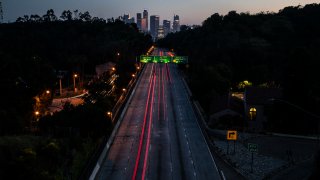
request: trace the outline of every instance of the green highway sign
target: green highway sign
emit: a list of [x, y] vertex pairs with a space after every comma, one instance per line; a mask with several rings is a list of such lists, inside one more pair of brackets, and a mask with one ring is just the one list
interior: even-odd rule
[[174, 63], [183, 64], [187, 64], [188, 62], [188, 57], [186, 56], [174, 56], [172, 62]]
[[160, 60], [160, 56], [153, 56], [153, 63], [158, 63]]
[[249, 143], [248, 144], [248, 150], [251, 152], [258, 152], [258, 145], [257, 144]]
[[180, 64], [187, 64], [188, 62], [188, 57], [186, 56], [172, 56], [174, 57], [168, 56], [149, 56], [143, 55], [141, 56], [140, 57], [140, 62], [145, 63], [171, 63], [169, 62]]
[[159, 56], [159, 62], [162, 63], [167, 63], [171, 62], [171, 58], [173, 57], [167, 56]]
[[148, 63], [153, 62], [153, 56], [140, 56], [140, 62], [144, 63]]

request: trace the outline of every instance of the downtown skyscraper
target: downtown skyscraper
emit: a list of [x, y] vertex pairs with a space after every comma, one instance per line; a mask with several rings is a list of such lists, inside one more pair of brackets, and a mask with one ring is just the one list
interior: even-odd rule
[[178, 15], [174, 15], [173, 26], [173, 32], [177, 32], [180, 31], [180, 23], [179, 16]]
[[142, 16], [142, 14], [141, 13], [137, 13], [137, 23], [136, 21], [138, 29], [141, 30]]
[[137, 13], [137, 21], [136, 21], [138, 29], [143, 32], [147, 33], [148, 31], [148, 11], [146, 10], [144, 10], [143, 13]]
[[164, 36], [165, 36], [171, 32], [171, 22], [168, 20], [163, 20], [163, 24]]
[[141, 30], [145, 32], [148, 32], [149, 27], [148, 24], [148, 12], [149, 11], [145, 10], [143, 12], [143, 18], [141, 24]]
[[156, 38], [158, 33], [157, 34], [159, 26], [160, 18], [158, 15], [153, 15], [151, 16], [150, 17], [150, 32], [151, 36], [155, 39]]

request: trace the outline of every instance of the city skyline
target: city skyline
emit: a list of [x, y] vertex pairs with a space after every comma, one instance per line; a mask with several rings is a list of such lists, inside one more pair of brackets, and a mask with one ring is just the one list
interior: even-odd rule
[[257, 13], [262, 11], [277, 12], [281, 9], [287, 6], [295, 6], [308, 4], [317, 2], [314, 0], [289, 0], [285, 1], [271, 0], [263, 0], [259, 1], [247, 0], [236, 1], [232, 0], [200, 0], [196, 1], [186, 0], [175, 0], [171, 1], [167, 0], [154, 2], [137, 0], [132, 3], [132, 1], [126, 0], [119, 1], [113, 0], [106, 1], [98, 0], [70, 0], [66, 1], [62, 0], [57, 0], [53, 1], [47, 0], [30, 0], [26, 1], [22, 0], [1, 0], [3, 9], [3, 18], [4, 22], [14, 22], [19, 17], [25, 15], [37, 14], [42, 16], [49, 9], [53, 9], [58, 18], [63, 10], [74, 10], [78, 9], [81, 12], [88, 11], [91, 15], [106, 19], [112, 17], [116, 18], [125, 14], [129, 14], [133, 17], [135, 17], [137, 12], [139, 12], [145, 9], [152, 15], [158, 15], [164, 19], [172, 20], [173, 14], [179, 14], [181, 20], [180, 24], [199, 25], [206, 19], [215, 13], [218, 13], [224, 15], [233, 10], [239, 12], [248, 12], [252, 14]]

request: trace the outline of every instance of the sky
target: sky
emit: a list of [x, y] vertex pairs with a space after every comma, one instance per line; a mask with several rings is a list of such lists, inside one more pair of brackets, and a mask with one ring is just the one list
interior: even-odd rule
[[2, 4], [4, 18], [4, 22], [13, 22], [19, 17], [25, 15], [37, 14], [41, 16], [49, 9], [53, 9], [58, 17], [60, 17], [62, 10], [74, 10], [78, 9], [81, 12], [89, 11], [91, 15], [106, 19], [113, 17], [118, 17], [124, 14], [129, 14], [136, 18], [136, 13], [140, 12], [142, 13], [144, 9], [148, 10], [149, 15], [160, 15], [160, 22], [165, 19], [172, 21], [174, 14], [180, 15], [180, 24], [199, 25], [207, 18], [211, 16], [212, 14], [217, 13], [224, 15], [230, 11], [235, 10], [239, 13], [242, 12], [248, 12], [252, 14], [257, 13], [262, 11], [277, 12], [281, 9], [287, 6], [295, 6], [313, 3], [320, 3], [320, 0], [0, 0]]

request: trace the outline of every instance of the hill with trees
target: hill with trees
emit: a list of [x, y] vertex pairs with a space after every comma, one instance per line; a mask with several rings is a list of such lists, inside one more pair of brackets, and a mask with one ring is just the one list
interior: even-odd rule
[[[44, 16], [34, 15], [19, 17], [15, 23], [0, 24], [0, 87], [1, 91], [0, 100], [0, 179], [52, 179], [79, 179], [89, 161], [104, 143], [112, 131], [113, 125], [106, 115], [107, 111], [113, 108], [116, 100], [116, 96], [104, 96], [99, 91], [108, 87], [105, 82], [110, 78], [110, 74], [105, 74], [97, 80], [92, 81], [91, 85], [84, 85], [93, 93], [86, 97], [85, 104], [75, 107], [67, 103], [61, 112], [39, 118], [35, 114], [33, 107], [36, 103], [35, 97], [40, 96], [49, 88], [52, 94], [46, 100], [50, 103], [54, 94], [59, 87], [59, 71], [68, 72], [64, 81], [72, 81], [73, 72], [79, 74], [81, 78], [87, 78], [88, 82], [95, 74], [95, 65], [112, 62], [116, 65], [118, 78], [115, 83], [120, 93], [123, 86], [128, 84], [132, 73], [136, 71], [136, 57], [146, 51], [152, 44], [151, 36], [140, 33], [135, 24], [126, 24], [120, 20], [111, 18], [107, 20], [92, 16], [87, 12], [82, 12], [66, 10], [58, 18], [51, 8]], [[31, 129], [30, 124], [38, 119], [38, 124]]]
[[[320, 64], [320, 38], [319, 34], [320, 26], [320, 4], [309, 4], [304, 6], [296, 6], [286, 7], [277, 13], [269, 12], [263, 12], [255, 14], [243, 13], [238, 13], [234, 10], [223, 16], [217, 13], [206, 19], [201, 26], [193, 29], [189, 28], [183, 28], [183, 30], [177, 33], [171, 33], [165, 38], [158, 41], [158, 45], [172, 49], [181, 55], [185, 55], [189, 56], [190, 66], [187, 71], [189, 83], [195, 96], [202, 104], [207, 113], [214, 113], [211, 107], [216, 105], [215, 100], [217, 97], [227, 95], [230, 89], [233, 91], [241, 91], [238, 86], [240, 82], [247, 81], [252, 82], [253, 86], [272, 87], [281, 87], [284, 91], [284, 98], [288, 101], [298, 105], [312, 112], [316, 113], [320, 112], [320, 77], [318, 71]], [[288, 115], [288, 119], [297, 119]]]

